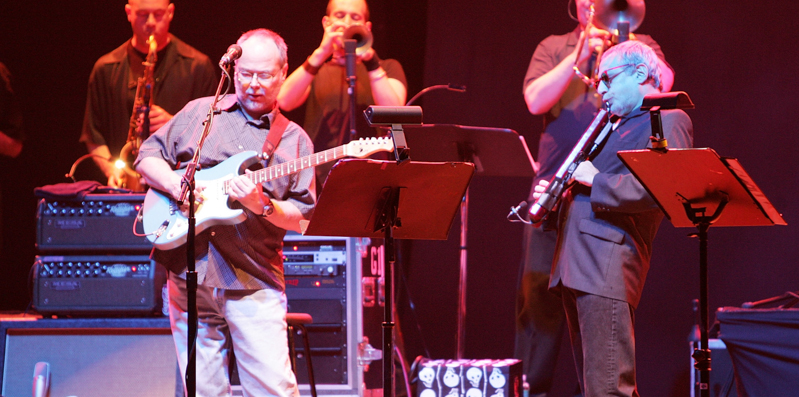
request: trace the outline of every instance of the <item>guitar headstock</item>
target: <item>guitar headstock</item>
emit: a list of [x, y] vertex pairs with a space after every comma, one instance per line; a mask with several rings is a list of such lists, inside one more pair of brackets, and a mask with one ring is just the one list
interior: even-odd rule
[[375, 153], [394, 150], [393, 140], [388, 137], [361, 138], [357, 141], [353, 141], [343, 146], [344, 152], [346, 156], [361, 158], [363, 158]]

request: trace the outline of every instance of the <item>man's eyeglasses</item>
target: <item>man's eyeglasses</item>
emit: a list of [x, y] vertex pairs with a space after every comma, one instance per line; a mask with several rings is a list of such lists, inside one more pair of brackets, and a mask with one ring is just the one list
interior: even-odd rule
[[610, 85], [613, 79], [622, 73], [624, 71], [615, 74], [612, 78], [608, 76], [608, 71], [620, 68], [625, 68], [631, 66], [636, 66], [633, 64], [626, 64], [610, 68], [604, 71], [600, 76], [594, 83], [595, 90], [598, 90], [599, 84], [604, 82], [608, 89], [610, 88]]
[[251, 84], [254, 78], [258, 80], [260, 84], [269, 84], [275, 78], [276, 74], [271, 74], [264, 72], [252, 72], [244, 70], [238, 70], [237, 73], [237, 78], [240, 83], [245, 84]]

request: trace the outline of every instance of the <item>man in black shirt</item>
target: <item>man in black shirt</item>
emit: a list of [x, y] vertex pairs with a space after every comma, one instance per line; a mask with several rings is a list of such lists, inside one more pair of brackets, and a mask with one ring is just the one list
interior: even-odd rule
[[130, 0], [124, 8], [133, 31], [132, 38], [113, 51], [101, 57], [95, 64], [89, 80], [85, 115], [80, 141], [85, 143], [89, 152], [96, 155], [93, 159], [106, 176], [111, 187], [119, 184], [119, 172], [108, 159], [116, 158], [127, 141], [128, 133], [138, 80], [144, 72], [143, 62], [149, 52], [148, 39], [152, 34], [157, 44], [157, 62], [154, 69], [153, 105], [149, 112], [150, 134], [172, 119], [172, 115], [193, 99], [214, 94], [216, 85], [215, 66], [208, 57], [169, 33], [169, 27], [174, 14], [175, 5], [166, 0]]

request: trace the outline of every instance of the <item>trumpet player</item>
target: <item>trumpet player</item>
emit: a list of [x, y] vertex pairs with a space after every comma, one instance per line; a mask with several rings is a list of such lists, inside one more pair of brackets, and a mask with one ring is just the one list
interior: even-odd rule
[[[598, 50], [607, 50], [612, 44], [612, 34], [591, 22], [592, 0], [569, 0], [569, 7], [575, 2], [577, 27], [566, 34], [548, 36], [538, 45], [532, 57], [523, 85], [523, 96], [531, 114], [543, 116], [544, 130], [540, 139], [538, 157], [540, 169], [533, 183], [533, 187], [541, 180], [550, 180], [596, 115], [603, 101], [594, 86], [583, 81], [579, 74], [595, 78], [590, 72], [596, 68]], [[524, 368], [531, 396], [546, 396], [550, 389], [564, 329], [565, 319], [560, 298], [548, 291], [549, 276], [554, 254], [557, 235], [554, 230], [526, 226], [524, 232], [524, 245], [517, 296], [515, 350], [515, 357], [523, 360]], [[661, 89], [665, 92], [671, 89], [674, 73], [666, 61], [660, 47], [649, 35], [636, 34], [629, 39], [645, 43], [654, 50], [660, 73]], [[643, 0], [629, 2], [643, 6]], [[574, 17], [570, 8], [569, 15]]]
[[207, 56], [169, 33], [169, 27], [174, 15], [175, 7], [169, 0], [129, 0], [124, 9], [133, 32], [132, 37], [119, 47], [99, 58], [90, 75], [84, 120], [80, 141], [85, 144], [89, 153], [94, 154], [94, 161], [107, 178], [110, 186], [118, 187], [121, 173], [112, 162], [126, 143], [137, 89], [137, 81], [144, 73], [144, 63], [149, 51], [150, 36], [157, 42], [157, 61], [154, 67], [154, 92], [153, 105], [149, 111], [150, 134], [172, 119], [172, 115], [193, 99], [214, 94], [216, 86], [216, 68]]
[[[355, 98], [356, 104], [354, 113], [350, 111], [345, 54], [343, 39], [348, 28], [359, 25], [363, 29], [359, 36], [371, 37], [371, 25], [368, 6], [365, 0], [329, 0], [326, 15], [322, 18], [323, 36], [320, 44], [300, 67], [294, 70], [286, 80], [278, 97], [279, 107], [288, 112], [306, 103], [304, 127], [314, 142], [315, 151], [325, 150], [345, 143], [351, 138], [374, 136], [377, 130], [369, 128], [361, 114], [370, 105], [400, 106], [406, 102], [407, 85], [403, 68], [398, 61], [391, 59], [380, 59], [371, 44], [363, 44], [357, 51]], [[358, 136], [350, 137], [350, 114], [355, 114]], [[321, 183], [326, 177], [329, 167], [317, 167], [317, 180]]]
[[[651, 125], [648, 112], [640, 109], [644, 96], [660, 92], [660, 62], [652, 49], [639, 41], [627, 41], [607, 50], [601, 60], [596, 87], [602, 101], [613, 115], [619, 117], [600, 150], [587, 161], [580, 163], [573, 174], [574, 185], [560, 202], [557, 243], [548, 287], [560, 294], [570, 335], [578, 377], [584, 396], [637, 396], [635, 364], [634, 311], [639, 302], [649, 267], [654, 237], [664, 216], [655, 202], [616, 155], [620, 150], [643, 149], [650, 145]], [[663, 132], [671, 147], [682, 148], [691, 147], [693, 130], [690, 118], [682, 110], [664, 110], [662, 114]], [[538, 198], [548, 185], [548, 181], [542, 179], [534, 188], [534, 198]]]

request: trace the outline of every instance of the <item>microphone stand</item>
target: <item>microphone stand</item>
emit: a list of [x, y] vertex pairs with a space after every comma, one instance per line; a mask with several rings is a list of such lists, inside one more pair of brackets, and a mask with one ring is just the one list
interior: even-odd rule
[[355, 139], [356, 135], [356, 94], [355, 89], [356, 79], [356, 55], [357, 41], [353, 39], [345, 39], [344, 41], [347, 78], [348, 87], [347, 91], [349, 96], [350, 110], [349, 120], [350, 122], [350, 131], [349, 138], [340, 144], [345, 144]]
[[188, 226], [186, 248], [187, 271], [186, 278], [188, 325], [188, 359], [185, 377], [187, 396], [192, 397], [196, 396], [196, 342], [198, 326], [197, 298], [198, 278], [195, 265], [195, 228], [196, 224], [195, 213], [195, 173], [200, 166], [199, 161], [202, 148], [211, 128], [214, 115], [220, 112], [216, 107], [226, 78], [232, 81], [225, 67], [221, 65], [223, 72], [214, 99], [209, 109], [201, 136], [197, 144], [197, 148], [192, 159], [188, 164], [181, 183], [182, 188], [178, 203], [181, 207], [188, 199]]

